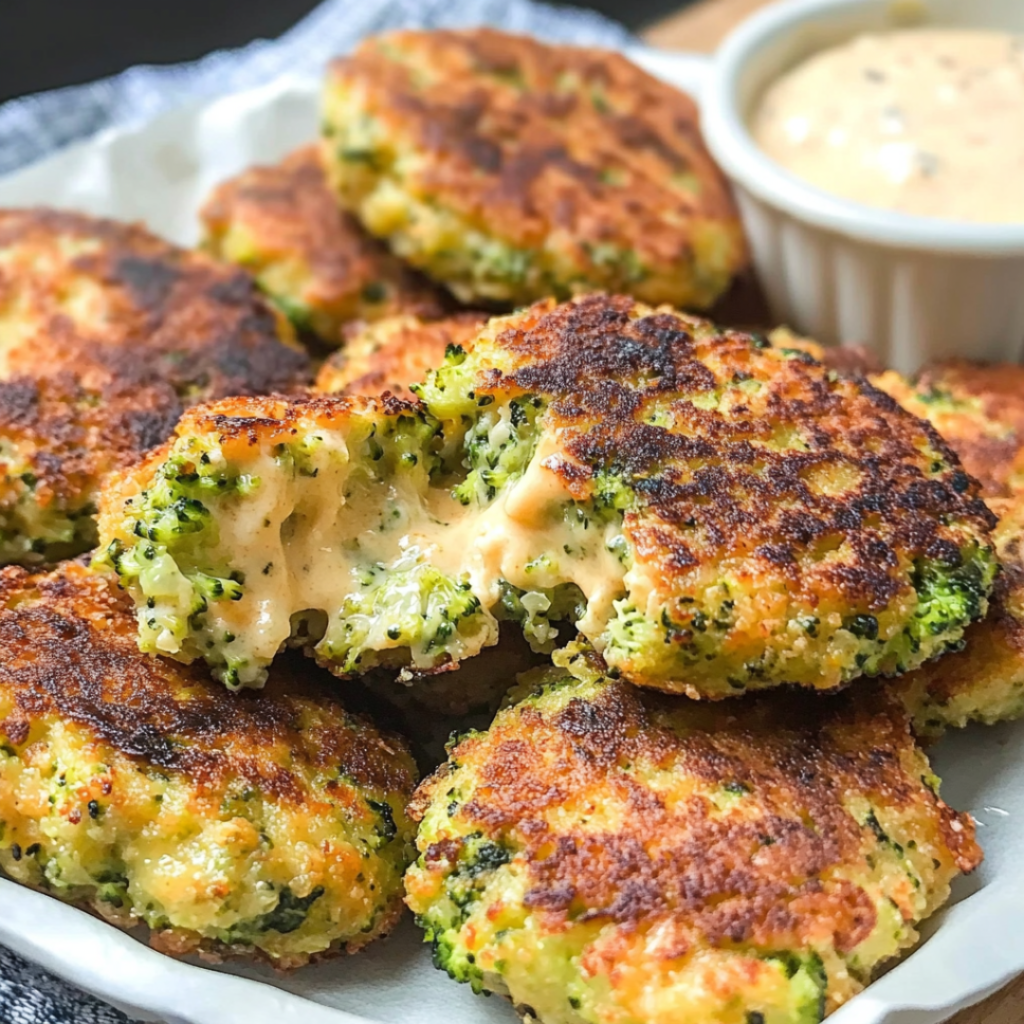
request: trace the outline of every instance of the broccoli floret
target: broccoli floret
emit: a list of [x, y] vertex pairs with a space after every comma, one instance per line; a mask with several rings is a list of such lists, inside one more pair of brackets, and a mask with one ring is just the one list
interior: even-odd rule
[[615, 472], [606, 471], [598, 474], [594, 480], [594, 494], [592, 500], [593, 510], [599, 520], [605, 520], [632, 507], [636, 502], [637, 496], [636, 491], [622, 475]]
[[325, 889], [321, 886], [314, 887], [306, 897], [297, 897], [287, 885], [281, 890], [278, 902], [274, 909], [254, 919], [241, 922], [225, 932], [221, 938], [224, 942], [251, 945], [265, 932], [272, 931], [282, 934], [288, 934], [300, 928], [306, 919], [314, 903], [324, 895]]
[[[510, 483], [522, 475], [534, 454], [537, 438], [536, 424], [542, 410], [542, 405], [539, 400], [528, 397], [512, 401], [496, 410], [486, 409], [466, 434], [464, 443], [465, 453], [464, 464], [470, 471], [465, 481], [456, 487], [452, 493], [464, 506], [476, 502], [482, 505], [489, 503]], [[482, 403], [491, 396], [480, 396], [477, 403]]]
[[691, 602], [683, 605], [671, 612], [665, 607], [656, 620], [641, 612], [630, 602], [622, 599], [614, 604], [615, 614], [608, 624], [607, 636], [609, 648], [629, 657], [661, 651], [665, 657], [665, 671], [680, 671], [687, 665], [719, 652], [722, 636], [731, 626], [732, 600], [724, 599], [714, 606], [702, 608]]
[[386, 846], [398, 835], [398, 828], [394, 818], [394, 813], [390, 804], [386, 801], [378, 801], [367, 797], [366, 801], [368, 806], [379, 819], [379, 824], [375, 827], [380, 847]]
[[427, 919], [417, 917], [417, 924], [424, 930], [424, 940], [431, 945], [432, 960], [435, 967], [446, 972], [452, 979], [460, 983], [469, 983], [476, 994], [480, 994], [484, 989], [484, 979], [482, 971], [470, 959], [471, 955], [458, 941], [457, 933], [441, 929], [435, 930]]
[[790, 984], [792, 1015], [790, 1019], [796, 1024], [820, 1024], [825, 1016], [828, 980], [822, 959], [817, 953], [799, 954], [790, 951], [766, 955], [765, 960], [778, 966]]
[[440, 431], [440, 425], [436, 419], [424, 413], [413, 414], [409, 413], [393, 418], [386, 418], [379, 425], [374, 425], [363, 446], [361, 463], [374, 467], [375, 474], [382, 479], [410, 469], [422, 463], [431, 477], [442, 470], [442, 460], [439, 445], [435, 443]]
[[[354, 593], [346, 599], [336, 620], [328, 626], [326, 634], [315, 650], [342, 674], [362, 672], [379, 664], [395, 665], [409, 663], [416, 668], [431, 667], [446, 655], [453, 661], [458, 661], [471, 640], [483, 633], [496, 633], [494, 618], [484, 609], [467, 581], [452, 579], [429, 565], [420, 564], [408, 569], [371, 566], [354, 575]], [[394, 652], [398, 657], [388, 659], [383, 652]]]
[[123, 863], [116, 866], [96, 873], [93, 877], [97, 887], [97, 896], [103, 902], [118, 908], [131, 905], [131, 901], [128, 895], [128, 881]]
[[462, 838], [455, 868], [445, 881], [446, 899], [438, 901], [428, 916], [417, 917], [417, 923], [424, 929], [426, 941], [431, 944], [434, 963], [436, 967], [447, 972], [454, 980], [471, 985], [475, 993], [482, 990], [483, 976], [472, 955], [460, 940], [460, 930], [470, 917], [496, 870], [511, 862], [514, 852], [476, 832]]
[[442, 365], [429, 373], [422, 383], [412, 385], [411, 389], [422, 401], [431, 415], [442, 421], [459, 421], [466, 416], [471, 423], [478, 410], [474, 386], [478, 369], [467, 358], [466, 350], [458, 345], [449, 345]]
[[498, 619], [515, 622], [520, 625], [532, 649], [539, 653], [550, 653], [560, 632], [551, 624], [559, 622], [576, 622], [585, 615], [587, 602], [585, 596], [576, 584], [565, 584], [554, 587], [525, 591], [503, 580], [500, 584], [501, 599], [496, 612]]
[[918, 608], [911, 625], [912, 635], [921, 640], [961, 630], [964, 624], [981, 617], [987, 608], [987, 595], [990, 591], [997, 567], [992, 549], [974, 549], [963, 553], [960, 565], [952, 568], [934, 561], [922, 562], [915, 566], [913, 583], [918, 595]]
[[845, 623], [843, 627], [862, 639], [863, 651], [858, 657], [857, 669], [867, 675], [897, 674], [920, 662], [922, 654], [928, 659], [958, 648], [966, 625], [984, 615], [987, 609], [987, 597], [997, 570], [997, 563], [992, 549], [973, 547], [961, 554], [960, 564], [954, 567], [936, 560], [920, 561], [914, 568], [911, 581], [917, 593], [918, 605], [913, 617], [902, 631], [888, 640], [879, 639], [877, 621], [871, 615], [859, 615]]
[[629, 656], [651, 649], [664, 642], [664, 630], [626, 600], [619, 600], [614, 605], [615, 614], [609, 622], [607, 629], [607, 647], [616, 649]]

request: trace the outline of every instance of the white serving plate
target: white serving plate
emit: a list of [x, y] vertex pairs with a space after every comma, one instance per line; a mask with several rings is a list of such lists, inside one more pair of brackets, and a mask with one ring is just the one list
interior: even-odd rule
[[[321, 964], [282, 978], [259, 968], [211, 967], [168, 959], [90, 915], [0, 879], [0, 942], [135, 1016], [183, 1024], [515, 1024], [511, 1006], [498, 999], [481, 999], [433, 969], [425, 946], [408, 920], [388, 939], [355, 956]], [[1017, 861], [1024, 848], [1024, 726], [1023, 722], [990, 729], [974, 728], [947, 738], [933, 752], [936, 769], [946, 779], [943, 794], [950, 803], [975, 814], [988, 859], [972, 878], [958, 880], [951, 906], [929, 923], [926, 938], [916, 952], [829, 1019], [834, 1024], [935, 1024], [1000, 987], [1024, 967], [1024, 878]], [[0, 206], [47, 204], [145, 222], [155, 230], [185, 245], [195, 242], [197, 205], [217, 181], [253, 163], [273, 161], [316, 134], [318, 82], [295, 79], [169, 113], [142, 127], [109, 132], [0, 181]], [[708, 65], [703, 58], [637, 49], [631, 56], [656, 74], [696, 94]]]

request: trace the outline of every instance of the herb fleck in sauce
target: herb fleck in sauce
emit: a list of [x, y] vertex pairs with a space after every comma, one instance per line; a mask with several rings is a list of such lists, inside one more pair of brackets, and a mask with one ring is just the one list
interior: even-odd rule
[[858, 37], [847, 43], [821, 52], [795, 67], [769, 87], [753, 115], [751, 127], [759, 147], [789, 170], [819, 188], [865, 204], [911, 214], [977, 222], [1024, 222], [1024, 39], [1008, 33], [954, 29], [912, 29]]

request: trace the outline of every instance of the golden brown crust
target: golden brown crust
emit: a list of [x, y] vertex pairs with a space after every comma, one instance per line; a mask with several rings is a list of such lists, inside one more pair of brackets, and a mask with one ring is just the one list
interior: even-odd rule
[[[626, 528], [635, 549], [657, 569], [662, 581], [697, 577], [729, 560], [745, 559], [752, 578], [783, 579], [792, 594], [813, 605], [826, 592], [867, 613], [886, 607], [910, 585], [893, 570], [921, 557], [959, 565], [959, 540], [944, 524], [956, 519], [985, 535], [995, 521], [953, 453], [932, 427], [905, 413], [893, 399], [863, 381], [831, 373], [809, 357], [788, 359], [743, 333], [713, 329], [706, 321], [665, 310], [644, 310], [628, 298], [594, 295], [566, 304], [540, 303], [503, 322], [485, 346], [493, 365], [477, 374], [476, 393], [547, 395], [551, 429], [557, 431], [559, 452], [544, 462], [578, 498], [590, 497], [603, 473], [632, 479], [642, 507], [626, 513]], [[722, 409], [722, 391], [751, 381], [757, 388], [749, 393], [732, 391], [730, 407]], [[843, 545], [848, 553], [839, 561], [807, 554]], [[649, 422], [655, 411], [674, 417], [671, 431]], [[718, 404], [714, 409], [694, 404], [703, 394]]]
[[309, 358], [290, 344], [291, 335], [257, 292], [249, 276], [166, 243], [139, 227], [48, 209], [0, 211], [0, 437], [4, 450], [0, 497], [5, 559], [32, 560], [83, 550], [92, 534], [87, 517], [104, 473], [127, 465], [167, 437], [183, 409], [197, 402], [224, 396], [294, 390], [309, 380]]
[[127, 465], [141, 453], [164, 441], [172, 432], [181, 408], [173, 389], [167, 383], [113, 379], [86, 389], [74, 373], [63, 372], [37, 379], [24, 375], [0, 383], [0, 438], [10, 446], [11, 456], [2, 464], [9, 481], [0, 500], [0, 509], [11, 510], [27, 489], [10, 478], [13, 472], [30, 476], [35, 499], [44, 508], [54, 502], [84, 504], [94, 495], [98, 479], [106, 472]]
[[401, 32], [371, 39], [331, 66], [330, 78], [361, 94], [361, 102], [400, 148], [410, 148], [420, 155], [415, 172], [415, 191], [486, 226], [488, 233], [524, 250], [538, 248], [552, 234], [565, 242], [580, 267], [593, 264], [595, 249], [610, 245], [635, 255], [640, 264], [664, 271], [692, 258], [696, 227], [703, 222], [739, 223], [727, 183], [703, 145], [695, 101], [612, 52], [546, 45], [530, 38], [484, 29], [461, 31]]
[[344, 348], [330, 357], [322, 366], [314, 389], [319, 392], [369, 396], [380, 395], [387, 391], [401, 398], [414, 398], [407, 386], [423, 379], [428, 371], [442, 365], [448, 346], [459, 346], [468, 351], [487, 318], [485, 313], [467, 312], [443, 320], [426, 321], [413, 317], [394, 318], [370, 325], [358, 325], [349, 335]]
[[[251, 247], [251, 259], [242, 263], [257, 273], [278, 262], [292, 267], [298, 290], [274, 296], [314, 311], [313, 321], [328, 324], [332, 332], [323, 340], [338, 344], [341, 323], [374, 310], [375, 315], [413, 314], [429, 318], [443, 315], [451, 301], [438, 289], [392, 256], [385, 246], [368, 235], [351, 215], [342, 211], [328, 186], [317, 145], [296, 150], [277, 165], [253, 167], [219, 185], [201, 211], [211, 250], [220, 257], [238, 261], [228, 237], [231, 231], [243, 231]], [[271, 295], [275, 291], [271, 277], [265, 281]]]
[[[313, 423], [329, 428], [333, 425], [343, 425], [352, 415], [378, 413], [383, 416], [398, 416], [405, 412], [421, 416], [420, 406], [388, 393], [378, 397], [311, 394], [292, 398], [273, 396], [228, 398], [198, 406], [185, 411], [174, 430], [177, 437], [217, 433], [226, 456], [231, 457], [257, 445], [294, 440]], [[154, 468], [166, 460], [174, 438], [166, 444], [148, 453], [145, 459], [111, 482], [116, 485], [134, 478], [146, 481]], [[119, 510], [118, 501], [105, 494], [103, 506], [115, 513]]]
[[[358, 719], [343, 712], [330, 688], [311, 680], [305, 673], [286, 668], [272, 676], [268, 690], [232, 694], [210, 679], [204, 669], [146, 656], [138, 651], [131, 603], [112, 581], [71, 562], [51, 575], [33, 576], [16, 567], [0, 571], [0, 687], [13, 697], [14, 710], [0, 725], [0, 732], [16, 744], [24, 743], [33, 722], [49, 714], [81, 726], [119, 752], [157, 768], [186, 774], [196, 787], [216, 788], [228, 777], [243, 778], [278, 800], [303, 801], [306, 788], [294, 772], [308, 768], [347, 776], [362, 786], [409, 793], [416, 781], [378, 733], [374, 742]], [[317, 715], [317, 706], [328, 706], [333, 717]]]
[[[814, 340], [794, 333], [787, 327], [781, 326], [772, 330], [767, 336], [773, 347], [807, 353], [810, 357], [839, 372], [853, 375], [864, 376], [881, 372], [883, 368], [874, 353], [863, 345], [826, 346]], [[736, 321], [726, 317], [712, 317], [718, 323], [735, 323]]]
[[1024, 712], [1024, 544], [1024, 500], [1019, 496], [1014, 499], [989, 499], [1000, 520], [993, 534], [1000, 568], [986, 618], [970, 626], [965, 633], [963, 649], [922, 667], [896, 681], [894, 687], [914, 718], [915, 727], [922, 736], [935, 737], [949, 727], [962, 727], [972, 720], [990, 723], [1017, 718]]
[[[1, 347], [0, 358], [4, 377], [24, 373], [35, 376], [64, 368], [80, 375], [87, 386], [93, 372], [105, 379], [167, 382], [186, 401], [291, 390], [308, 380], [308, 360], [299, 349], [282, 344], [279, 322], [260, 296], [250, 276], [173, 246], [137, 226], [52, 209], [0, 210], [0, 307], [10, 316], [14, 307], [23, 335]], [[99, 290], [76, 307], [67, 293], [81, 282], [82, 291]]]
[[1011, 497], [1024, 489], [1024, 367], [1010, 364], [985, 364], [955, 360], [926, 367], [916, 378], [909, 379], [891, 370], [872, 377], [872, 381], [912, 413], [931, 422], [960, 457], [967, 471], [978, 478], [985, 498], [996, 499]]
[[1020, 484], [1013, 481], [1014, 474], [1024, 469], [1021, 453], [1024, 448], [1024, 367], [1013, 364], [983, 364], [962, 360], [952, 360], [925, 369], [916, 379], [915, 388], [918, 392], [942, 395], [946, 393], [962, 400], [974, 400], [983, 419], [1001, 428], [998, 432], [982, 430], [981, 424], [972, 425], [971, 419], [962, 420], [952, 417], [936, 424], [949, 444], [955, 449], [969, 472], [981, 481], [984, 495], [992, 497], [1008, 496]]
[[[473, 770], [473, 792], [451, 814], [457, 833], [502, 837], [529, 874], [525, 907], [544, 916], [544, 927], [558, 933], [560, 922], [606, 922], [638, 930], [675, 914], [673, 958], [703, 946], [801, 949], [828, 942], [846, 954], [867, 937], [876, 923], [875, 905], [856, 877], [882, 826], [858, 820], [851, 809], [860, 801], [892, 819], [917, 818], [914, 835], [961, 871], [972, 871], [981, 860], [971, 817], [948, 808], [920, 777], [922, 764], [902, 708], [879, 688], [809, 701], [781, 697], [699, 706], [655, 696], [619, 681], [583, 698], [572, 697], [558, 713], [542, 712], [526, 701], [515, 715], [503, 714], [486, 734], [474, 734], [453, 749], [450, 762]], [[443, 769], [421, 786], [409, 812], [419, 821], [433, 800], [447, 799], [452, 771]], [[424, 864], [454, 859], [459, 840], [445, 838], [424, 849]], [[713, 799], [747, 799], [746, 813], [716, 813]], [[853, 874], [846, 882], [841, 864]]]

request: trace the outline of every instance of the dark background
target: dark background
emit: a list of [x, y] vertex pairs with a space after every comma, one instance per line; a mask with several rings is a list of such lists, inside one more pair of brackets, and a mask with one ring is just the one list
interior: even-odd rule
[[[0, 0], [0, 101], [26, 93], [89, 81], [140, 63], [173, 63], [193, 59], [218, 48], [238, 46], [257, 38], [275, 38], [315, 6], [318, 0]], [[578, 0], [578, 5], [597, 9], [636, 30], [683, 5], [685, 0]]]

